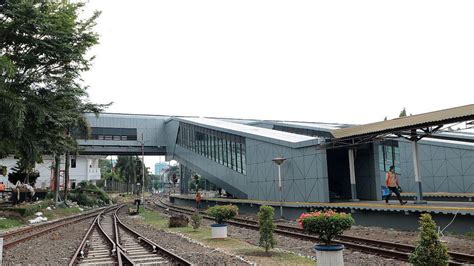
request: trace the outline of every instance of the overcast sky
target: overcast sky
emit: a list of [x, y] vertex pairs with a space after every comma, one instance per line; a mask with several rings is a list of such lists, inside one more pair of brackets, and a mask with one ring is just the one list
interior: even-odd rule
[[152, 1], [89, 0], [86, 10], [102, 10], [96, 29], [100, 36], [100, 43], [90, 51], [96, 56], [93, 68], [83, 76], [92, 101], [101, 103], [114, 102], [107, 112], [185, 115], [350, 123], [367, 123], [396, 117], [405, 106], [409, 115], [474, 103], [474, 1], [287, 1], [244, 1]]

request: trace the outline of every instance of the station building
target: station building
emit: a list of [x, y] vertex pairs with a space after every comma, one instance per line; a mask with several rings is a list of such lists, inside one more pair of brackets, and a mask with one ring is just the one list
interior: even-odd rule
[[[196, 173], [238, 198], [277, 201], [282, 197], [282, 201], [301, 202], [326, 202], [356, 198], [362, 200], [380, 200], [386, 172], [392, 164], [400, 177], [400, 184], [405, 192], [429, 192], [474, 193], [474, 133], [442, 130], [444, 126], [457, 121], [469, 121], [474, 119], [474, 105], [466, 106], [360, 126], [348, 124], [215, 118], [102, 113], [99, 117], [91, 114], [85, 114], [92, 129], [91, 138], [78, 140], [84, 155], [165, 155], [168, 160], [177, 160], [181, 166], [181, 192], [187, 193], [192, 173]], [[274, 162], [274, 158], [285, 158], [281, 166], [281, 194], [278, 178], [278, 166]], [[412, 138], [407, 138], [405, 133], [411, 134]], [[417, 161], [412, 158], [416, 153]]]

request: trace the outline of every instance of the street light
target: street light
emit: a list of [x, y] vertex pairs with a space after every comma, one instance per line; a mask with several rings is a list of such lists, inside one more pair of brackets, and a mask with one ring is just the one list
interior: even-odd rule
[[287, 159], [282, 157], [278, 157], [271, 160], [278, 165], [278, 183], [280, 194], [280, 218], [283, 218], [283, 214], [282, 199], [282, 191], [281, 174], [281, 164]]

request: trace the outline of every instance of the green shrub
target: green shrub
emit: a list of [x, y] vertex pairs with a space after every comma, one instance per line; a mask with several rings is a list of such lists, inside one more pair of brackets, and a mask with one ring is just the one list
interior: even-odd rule
[[274, 248], [276, 241], [273, 236], [273, 232], [276, 226], [273, 222], [274, 214], [274, 208], [270, 206], [261, 206], [258, 214], [259, 222], [259, 231], [260, 233], [259, 246], [265, 248], [265, 251], [268, 252], [270, 248]]
[[420, 238], [414, 252], [410, 255], [409, 260], [412, 264], [417, 265], [448, 265], [449, 256], [448, 251], [446, 245], [439, 240], [439, 236], [437, 232], [436, 223], [432, 219], [431, 214], [422, 214], [419, 222], [421, 227], [419, 236]]
[[22, 216], [29, 216], [34, 214], [35, 213], [40, 211], [45, 208], [49, 205], [49, 201], [44, 201], [42, 202], [33, 204], [29, 204], [21, 207], [16, 207], [4, 209], [6, 210], [18, 213]]
[[194, 230], [196, 230], [200, 227], [202, 219], [202, 215], [198, 214], [200, 213], [196, 211], [191, 217], [191, 223]]
[[327, 211], [320, 211], [309, 213], [303, 213], [297, 221], [304, 230], [309, 233], [318, 235], [319, 239], [327, 245], [331, 245], [331, 241], [334, 237], [342, 234], [346, 230], [350, 229], [353, 224], [355, 223], [354, 220], [350, 214], [342, 213], [337, 213], [331, 210]]
[[105, 204], [110, 204], [111, 200], [109, 196], [106, 192], [94, 185], [87, 182], [81, 182], [80, 184], [81, 186], [71, 191], [69, 195], [69, 199], [76, 202], [80, 205], [93, 207], [91, 206], [97, 205], [101, 206]]
[[206, 213], [214, 218], [217, 224], [221, 224], [225, 222], [227, 220], [234, 218], [238, 213], [238, 207], [234, 205], [226, 205], [222, 206], [214, 206], [207, 209]]
[[54, 199], [55, 197], [55, 193], [50, 191], [48, 192], [47, 193], [45, 197], [45, 199]]

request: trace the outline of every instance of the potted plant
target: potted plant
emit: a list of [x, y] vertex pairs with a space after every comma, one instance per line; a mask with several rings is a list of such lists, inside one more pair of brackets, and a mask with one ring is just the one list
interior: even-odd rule
[[340, 244], [333, 245], [332, 239], [337, 236], [342, 234], [346, 230], [350, 229], [354, 222], [354, 220], [350, 214], [344, 213], [338, 213], [329, 209], [328, 211], [317, 211], [309, 213], [304, 213], [299, 217], [297, 221], [302, 228], [308, 233], [317, 235], [323, 244], [315, 245], [315, 249], [317, 254], [317, 263], [320, 265], [344, 265], [343, 256], [343, 252], [344, 246]]
[[234, 205], [224, 205], [222, 206], [214, 206], [207, 209], [206, 213], [211, 216], [215, 218], [216, 224], [212, 224], [211, 226], [212, 238], [227, 238], [227, 224], [225, 224], [225, 221], [234, 218], [238, 213], [238, 207]]

